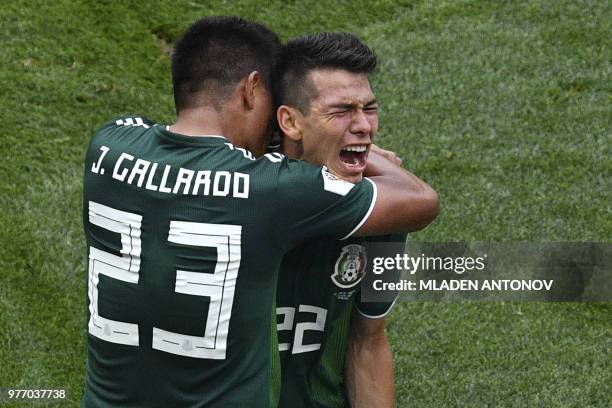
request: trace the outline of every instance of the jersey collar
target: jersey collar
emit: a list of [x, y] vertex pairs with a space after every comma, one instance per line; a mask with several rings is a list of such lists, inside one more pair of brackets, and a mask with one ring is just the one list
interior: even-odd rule
[[173, 132], [169, 130], [169, 125], [157, 125], [154, 127], [158, 130], [158, 134], [164, 138], [169, 139], [173, 141], [181, 144], [194, 145], [216, 145], [216, 144], [228, 142], [227, 138], [221, 135], [185, 135]]

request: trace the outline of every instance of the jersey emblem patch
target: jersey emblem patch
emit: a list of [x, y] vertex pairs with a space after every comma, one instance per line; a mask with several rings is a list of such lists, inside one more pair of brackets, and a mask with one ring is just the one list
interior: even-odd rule
[[351, 244], [343, 247], [339, 256], [335, 264], [334, 273], [330, 276], [335, 285], [341, 288], [350, 288], [358, 284], [364, 276], [367, 260], [365, 247], [357, 244]]
[[321, 171], [322, 173], [324, 184], [324, 190], [338, 194], [344, 196], [346, 196], [354, 186], [354, 184], [340, 178], [335, 175], [328, 170], [326, 166], [323, 166]]

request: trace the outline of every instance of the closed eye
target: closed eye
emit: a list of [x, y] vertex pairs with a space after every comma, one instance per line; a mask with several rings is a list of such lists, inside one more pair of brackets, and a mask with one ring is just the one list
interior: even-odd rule
[[339, 110], [333, 111], [329, 114], [336, 116], [342, 116], [348, 113], [350, 110], [346, 109], [348, 110]]

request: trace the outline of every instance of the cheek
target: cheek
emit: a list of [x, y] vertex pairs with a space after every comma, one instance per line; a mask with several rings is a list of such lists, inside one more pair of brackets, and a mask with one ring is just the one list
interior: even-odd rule
[[371, 127], [372, 128], [372, 132], [373, 134], [377, 132], [378, 128], [378, 117], [377, 115], [373, 115], [372, 117], [368, 119]]
[[310, 137], [303, 139], [303, 144], [304, 152], [318, 164], [322, 164], [326, 162], [326, 158], [336, 149], [330, 141], [329, 135], [328, 135], [320, 130], [319, 131], [310, 135]]
[[342, 143], [343, 137], [348, 133], [351, 126], [352, 121], [349, 115], [342, 117], [338, 117], [328, 123], [326, 127], [327, 140], [331, 143]]

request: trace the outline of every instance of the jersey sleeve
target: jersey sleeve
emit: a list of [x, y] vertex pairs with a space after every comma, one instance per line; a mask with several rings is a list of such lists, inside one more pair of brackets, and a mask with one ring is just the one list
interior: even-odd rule
[[393, 302], [362, 302], [360, 291], [356, 296], [354, 306], [358, 313], [367, 318], [372, 319], [377, 319], [386, 317], [390, 312], [392, 308], [397, 300], [397, 293]]
[[131, 126], [139, 126], [144, 128], [148, 128], [155, 125], [155, 122], [143, 116], [135, 115], [125, 115], [119, 116], [113, 118], [107, 122], [103, 124], [100, 130], [107, 129], [126, 127]]
[[[365, 243], [368, 258], [379, 256], [388, 257], [393, 257], [397, 254], [404, 253], [407, 234], [394, 234], [385, 236], [369, 237], [365, 237]], [[367, 318], [376, 319], [385, 317], [392, 309], [399, 295], [397, 291], [391, 296], [385, 296], [385, 301], [375, 302], [367, 302], [362, 300], [361, 289], [355, 296], [354, 306], [358, 313]], [[400, 271], [396, 270], [385, 278], [388, 280], [398, 281], [400, 277]], [[365, 273], [372, 273], [368, 269]]]
[[278, 229], [279, 245], [286, 249], [291, 249], [301, 242], [318, 237], [324, 237], [332, 239], [344, 239], [349, 237], [365, 222], [372, 211], [376, 200], [376, 186], [370, 179], [364, 179], [358, 183], [350, 183], [335, 176], [324, 167], [317, 167], [302, 161], [283, 158], [278, 170], [278, 181], [275, 200], [278, 210]]

